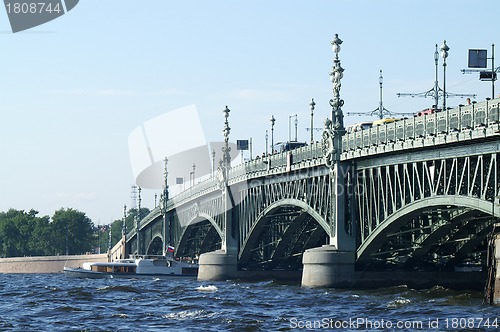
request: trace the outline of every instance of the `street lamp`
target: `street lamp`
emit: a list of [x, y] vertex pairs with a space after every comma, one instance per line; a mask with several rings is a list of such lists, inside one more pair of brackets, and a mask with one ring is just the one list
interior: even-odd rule
[[223, 111], [225, 119], [223, 132], [224, 138], [224, 145], [222, 149], [223, 153], [222, 159], [224, 167], [228, 169], [230, 168], [231, 160], [230, 152], [231, 148], [229, 146], [229, 139], [230, 129], [228, 119], [230, 111], [230, 110], [227, 105]]
[[438, 76], [438, 63], [439, 57], [438, 48], [438, 44], [435, 44], [434, 61], [435, 59], [435, 73], [434, 96], [435, 100], [433, 108], [435, 112], [438, 109], [439, 105], [439, 95]]
[[124, 213], [122, 223], [122, 237], [124, 237], [125, 236], [127, 231], [126, 226], [126, 215], [127, 207], [128, 206], [124, 205]]
[[[297, 114], [293, 114], [295, 115], [290, 115], [289, 118], [289, 138], [288, 140], [290, 143], [291, 139], [291, 120], [294, 116], [295, 118], [295, 127], [297, 131], [297, 125], [298, 121], [297, 118]], [[297, 133], [296, 131], [295, 140], [296, 142], [297, 137]]]
[[341, 108], [345, 102], [340, 98], [340, 91], [341, 85], [340, 81], [343, 77], [343, 73], [344, 69], [341, 67], [340, 62], [338, 55], [340, 51], [340, 45], [342, 44], [342, 40], [341, 40], [336, 33], [334, 38], [331, 42], [332, 48], [335, 54], [334, 65], [330, 73], [332, 84], [333, 82], [333, 97], [330, 101], [330, 106], [332, 107], [331, 116], [331, 121], [334, 128], [344, 130], [343, 121], [343, 114]]
[[141, 255], [141, 245], [142, 245], [140, 233], [141, 210], [141, 192], [142, 190], [140, 186], [138, 189], [138, 207], [136, 217], [136, 239], [137, 251], [137, 255]]
[[314, 143], [313, 126], [313, 120], [315, 105], [314, 99], [312, 99], [309, 105], [310, 105], [311, 114], [310, 131], [310, 141], [312, 145]]
[[190, 182], [191, 180], [191, 176], [192, 174], [192, 179], [191, 186], [193, 186], [195, 182], [195, 170], [196, 166], [195, 163], [193, 163], [192, 168], [192, 172], [190, 174]]
[[297, 134], [298, 122], [298, 118], [296, 113], [295, 118], [295, 140], [297, 143]]
[[441, 56], [443, 59], [443, 111], [447, 110], [446, 109], [446, 63], [446, 59], [448, 56], [448, 52], [450, 49], [447, 45], [445, 40], [444, 40], [442, 45], [440, 48], [441, 52]]
[[112, 228], [110, 223], [109, 225], [108, 242], [108, 256], [111, 252], [112, 246]]
[[216, 152], [214, 148], [212, 151], [212, 176], [214, 173], [215, 164], [215, 160]]
[[273, 115], [272, 115], [270, 119], [271, 127], [271, 154], [273, 154], [274, 148], [274, 129], [275, 119]]
[[268, 130], [266, 130], [265, 137], [266, 144], [265, 145], [265, 154], [267, 157], [268, 153]]

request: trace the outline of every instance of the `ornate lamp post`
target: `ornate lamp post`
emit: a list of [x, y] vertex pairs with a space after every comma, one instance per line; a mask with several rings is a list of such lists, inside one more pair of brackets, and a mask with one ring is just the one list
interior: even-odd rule
[[291, 136], [291, 119], [295, 117], [295, 142], [297, 139], [297, 126], [298, 122], [297, 118], [297, 114], [294, 114], [289, 116], [289, 142], [291, 142], [292, 141]]
[[224, 139], [224, 145], [222, 149], [223, 153], [223, 158], [219, 163], [219, 167], [217, 173], [219, 183], [219, 187], [222, 191], [224, 208], [224, 234], [222, 242], [222, 250], [226, 251], [226, 254], [233, 254], [237, 251], [236, 247], [237, 247], [232, 221], [231, 204], [231, 197], [228, 180], [229, 180], [229, 171], [231, 167], [231, 162], [229, 142], [230, 127], [229, 126], [228, 119], [230, 111], [227, 106], [223, 111], [225, 120], [223, 131]]
[[122, 237], [126, 236], [127, 229], [126, 228], [126, 211], [127, 207], [128, 206], [124, 205], [124, 211], [122, 225]]
[[441, 56], [443, 59], [443, 111], [447, 110], [446, 109], [446, 68], [447, 64], [446, 63], [446, 59], [448, 56], [448, 52], [450, 49], [447, 45], [445, 40], [444, 40], [442, 45], [440, 48], [441, 52]]
[[223, 129], [224, 141], [225, 143], [223, 149], [222, 147], [223, 155], [223, 161], [225, 165], [229, 168], [231, 160], [230, 151], [231, 149], [228, 142], [229, 140], [230, 129], [228, 121], [229, 113], [230, 113], [230, 109], [226, 106], [224, 110], [223, 111], [225, 119], [224, 127]]
[[268, 154], [268, 130], [266, 130], [265, 139], [266, 143], [265, 152], [266, 157]]
[[435, 46], [434, 58], [435, 62], [435, 75], [434, 96], [435, 100], [433, 108], [436, 111], [439, 106], [439, 94], [438, 75], [438, 61], [439, 59], [438, 46], [436, 43]]
[[196, 166], [194, 162], [192, 166], [192, 171], [190, 175], [192, 174], [192, 181], [191, 186], [194, 186], [195, 182], [195, 170]]
[[294, 121], [295, 127], [295, 140], [297, 143], [297, 134], [298, 122], [298, 118], [296, 113], [295, 118], [295, 123]]
[[271, 150], [271, 154], [273, 154], [274, 150], [274, 129], [275, 119], [273, 115], [272, 115], [270, 119], [271, 127], [271, 147], [270, 145]]
[[140, 250], [141, 248], [140, 235], [140, 231], [141, 211], [141, 187], [139, 187], [138, 190], [138, 208], [136, 216], [136, 224], [137, 250], [137, 255], [139, 255], [141, 254]]
[[126, 216], [127, 207], [125, 204], [123, 209], [124, 211], [122, 222], [121, 239], [121, 249], [120, 258], [124, 258], [126, 255], [126, 235], [127, 231], [126, 224], [126, 220], [127, 214]]
[[314, 130], [313, 125], [313, 120], [315, 105], [316, 105], [313, 98], [309, 104], [311, 112], [310, 129], [310, 141], [312, 145], [314, 143], [314, 139], [313, 130]]
[[169, 198], [168, 175], [168, 160], [165, 156], [164, 163], [164, 189], [163, 198], [161, 202], [160, 202], [162, 210], [163, 216], [163, 230], [162, 228], [163, 236], [163, 243], [162, 254], [165, 256], [167, 253], [167, 248], [170, 242], [170, 226], [169, 219], [167, 216], [167, 203]]
[[331, 113], [331, 118], [325, 119], [325, 126], [322, 135], [322, 148], [324, 156], [325, 164], [330, 170], [330, 176], [332, 189], [331, 206], [332, 214], [330, 224], [330, 244], [335, 246], [338, 249], [350, 251], [354, 250], [355, 244], [351, 235], [353, 225], [347, 222], [346, 199], [347, 191], [344, 186], [350, 185], [348, 179], [349, 167], [347, 163], [341, 161], [342, 147], [342, 137], [345, 133], [343, 121], [343, 113], [341, 108], [345, 102], [340, 97], [341, 80], [343, 76], [344, 69], [341, 67], [338, 55], [340, 48], [341, 41], [336, 34], [332, 42], [332, 48], [335, 54], [334, 64], [330, 74], [333, 85], [333, 98], [329, 101], [332, 108]]
[[164, 211], [166, 211], [166, 202], [168, 201], [169, 197], [168, 177], [168, 159], [169, 158], [165, 157], [164, 162], [164, 191], [163, 195]]
[[323, 152], [325, 156], [325, 163], [329, 168], [333, 170], [337, 162], [340, 161], [340, 156], [342, 149], [341, 145], [342, 141], [341, 137], [346, 132], [343, 123], [343, 114], [341, 108], [345, 102], [340, 97], [341, 80], [343, 77], [343, 73], [344, 69], [341, 67], [338, 55], [342, 41], [338, 37], [336, 33], [334, 38], [331, 42], [333, 50], [335, 54], [334, 64], [330, 73], [332, 84], [333, 82], [333, 97], [329, 102], [332, 108], [331, 113], [331, 118], [325, 120], [325, 124], [322, 141], [323, 147]]
[[108, 242], [108, 255], [112, 254], [111, 253], [112, 245], [112, 228], [110, 223], [109, 225]]
[[341, 108], [345, 102], [340, 98], [341, 79], [343, 78], [343, 73], [344, 69], [341, 67], [340, 62], [338, 55], [340, 51], [340, 45], [342, 44], [342, 40], [339, 39], [336, 33], [334, 38], [331, 42], [332, 46], [332, 50], [334, 51], [335, 55], [334, 65], [330, 74], [333, 85], [333, 99], [330, 100], [330, 105], [332, 109], [331, 119], [333, 127], [338, 130], [344, 130], [343, 121], [343, 116]]
[[215, 161], [216, 152], [214, 148], [212, 151], [212, 176], [214, 175]]

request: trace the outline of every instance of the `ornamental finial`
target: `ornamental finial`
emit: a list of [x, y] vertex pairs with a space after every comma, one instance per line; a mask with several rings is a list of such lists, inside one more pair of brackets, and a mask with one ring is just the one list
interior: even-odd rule
[[441, 56], [445, 61], [448, 56], [448, 52], [450, 49], [446, 43], [446, 40], [444, 40], [442, 46], [440, 48], [441, 52]]

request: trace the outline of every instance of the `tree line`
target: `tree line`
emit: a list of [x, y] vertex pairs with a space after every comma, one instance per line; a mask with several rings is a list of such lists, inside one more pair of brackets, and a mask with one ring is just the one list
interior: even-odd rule
[[[100, 225], [96, 226], [85, 213], [71, 208], [63, 208], [56, 211], [52, 217], [46, 216], [39, 216], [39, 212], [33, 209], [29, 211], [11, 209], [6, 212], [0, 212], [0, 257], [46, 256], [57, 255], [72, 255], [90, 253], [106, 253], [108, 248], [110, 236], [109, 227], [111, 227], [111, 246], [113, 246], [121, 239], [123, 219], [118, 219], [105, 226]], [[137, 209], [130, 209], [125, 219], [127, 232], [134, 228]], [[141, 217], [145, 216], [150, 211], [146, 208], [141, 208]]]

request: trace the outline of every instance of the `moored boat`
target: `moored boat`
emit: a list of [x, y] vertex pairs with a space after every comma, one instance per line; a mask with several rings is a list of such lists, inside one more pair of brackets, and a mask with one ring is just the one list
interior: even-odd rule
[[196, 277], [198, 272], [198, 265], [193, 263], [173, 259], [172, 257], [158, 256], [152, 257], [134, 257], [127, 259], [121, 259], [110, 262], [89, 262], [83, 263], [82, 267], [76, 268], [68, 267], [64, 267], [64, 272], [67, 277], [80, 278], [123, 278], [172, 277]]

